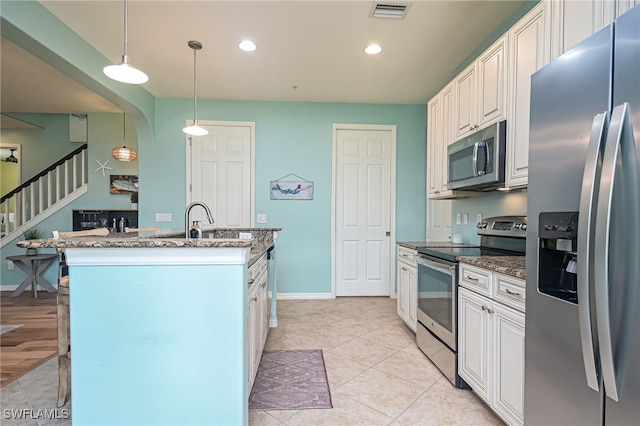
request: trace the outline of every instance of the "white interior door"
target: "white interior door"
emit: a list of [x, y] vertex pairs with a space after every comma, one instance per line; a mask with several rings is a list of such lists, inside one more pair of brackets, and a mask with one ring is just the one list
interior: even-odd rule
[[452, 200], [439, 200], [427, 199], [427, 241], [433, 241], [446, 242], [451, 240], [451, 226], [452, 204]]
[[[208, 130], [208, 135], [191, 137], [190, 156], [190, 201], [202, 201], [210, 208], [214, 216], [215, 225], [219, 227], [252, 227], [253, 173], [253, 125], [229, 125], [207, 124], [200, 122], [201, 126]], [[200, 220], [203, 224], [207, 224], [206, 216], [201, 208], [195, 208], [191, 213], [192, 220]]]
[[391, 209], [392, 199], [391, 184], [392, 130], [346, 129], [337, 128], [335, 135], [335, 192], [334, 196], [335, 214], [335, 296], [377, 296], [390, 294], [389, 282], [390, 272]]

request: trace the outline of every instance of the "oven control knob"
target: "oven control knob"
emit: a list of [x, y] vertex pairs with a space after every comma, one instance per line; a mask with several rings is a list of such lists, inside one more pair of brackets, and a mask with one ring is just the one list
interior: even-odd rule
[[525, 223], [521, 223], [520, 225], [520, 229], [524, 231], [528, 230], [527, 229], [527, 224]]

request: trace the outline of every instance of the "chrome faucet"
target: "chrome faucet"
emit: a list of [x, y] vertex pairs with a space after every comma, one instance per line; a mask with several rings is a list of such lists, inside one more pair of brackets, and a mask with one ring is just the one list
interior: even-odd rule
[[185, 238], [189, 240], [189, 218], [190, 212], [192, 208], [198, 205], [204, 208], [205, 211], [210, 224], [214, 223], [213, 217], [210, 210], [208, 206], [202, 202], [191, 202], [187, 207], [185, 211]]

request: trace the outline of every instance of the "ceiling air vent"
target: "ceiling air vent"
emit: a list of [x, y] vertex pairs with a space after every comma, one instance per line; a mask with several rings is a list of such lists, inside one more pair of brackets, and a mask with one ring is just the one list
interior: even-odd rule
[[409, 7], [409, 4], [380, 3], [374, 3], [370, 16], [376, 18], [400, 19], [404, 18]]

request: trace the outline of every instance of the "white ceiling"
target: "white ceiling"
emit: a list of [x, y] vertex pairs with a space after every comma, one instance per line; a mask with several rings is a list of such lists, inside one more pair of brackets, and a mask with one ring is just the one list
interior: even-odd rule
[[[193, 52], [187, 45], [188, 40], [199, 40], [204, 46], [198, 53], [198, 99], [423, 104], [453, 77], [454, 69], [488, 36], [521, 5], [524, 1], [412, 1], [406, 17], [401, 20], [370, 18], [373, 1], [176, 1], [129, 0], [128, 51], [131, 64], [149, 74], [149, 81], [143, 87], [156, 97], [192, 98], [193, 94]], [[2, 112], [68, 112], [119, 111], [116, 106], [92, 93], [3, 38], [1, 49]], [[59, 1], [43, 0], [42, 4], [107, 58], [105, 64], [95, 64], [98, 69], [109, 63], [120, 63], [123, 52], [123, 1]], [[384, 49], [380, 55], [370, 56], [363, 53], [364, 46], [375, 41]], [[244, 39], [251, 39], [259, 46], [255, 52], [243, 52], [236, 46]]]

